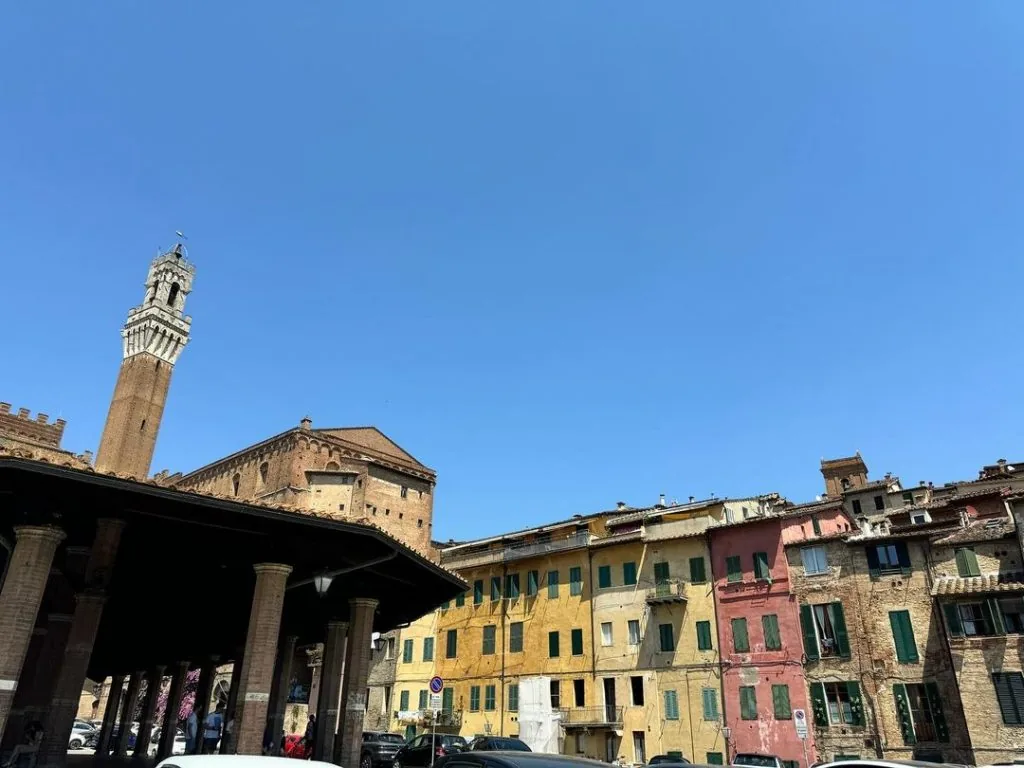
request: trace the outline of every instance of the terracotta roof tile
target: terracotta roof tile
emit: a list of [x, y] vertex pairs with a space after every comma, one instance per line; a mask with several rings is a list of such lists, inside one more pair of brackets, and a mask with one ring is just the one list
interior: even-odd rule
[[988, 520], [981, 520], [973, 522], [967, 527], [936, 539], [932, 542], [937, 545], [946, 545], [997, 540], [1012, 535], [1016, 529], [1011, 520], [1003, 518]]
[[943, 577], [936, 579], [932, 589], [932, 596], [981, 594], [995, 592], [1024, 592], [1024, 574], [1011, 574], [989, 575], [965, 578], [955, 577]]

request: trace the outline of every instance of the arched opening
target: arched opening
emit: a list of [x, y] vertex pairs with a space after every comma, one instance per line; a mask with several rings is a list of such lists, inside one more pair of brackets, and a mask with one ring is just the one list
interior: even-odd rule
[[176, 303], [180, 290], [180, 286], [177, 282], [173, 282], [171, 286], [168, 296], [167, 301], [168, 306], [175, 307]]
[[236, 473], [233, 477], [232, 480], [233, 495], [237, 497], [239, 492], [240, 480], [240, 475]]
[[331, 461], [326, 466], [326, 471], [340, 471], [340, 466], [337, 462]]
[[267, 482], [269, 470], [269, 466], [267, 462], [262, 462], [259, 467], [259, 477], [261, 486], [265, 486]]

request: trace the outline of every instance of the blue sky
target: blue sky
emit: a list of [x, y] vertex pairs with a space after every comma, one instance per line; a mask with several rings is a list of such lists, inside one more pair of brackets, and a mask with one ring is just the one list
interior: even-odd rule
[[687, 2], [347, 3], [108, 3], [11, 4], [0, 27], [0, 237], [4, 275], [0, 399], [67, 418], [66, 447], [95, 448], [120, 360], [119, 329], [128, 308], [139, 301], [148, 260], [184, 228], [199, 275], [188, 305], [194, 336], [177, 367], [153, 470], [192, 468], [312, 417], [316, 426], [376, 424], [439, 473], [434, 533], [441, 538], [483, 535], [630, 502], [778, 491], [801, 501], [821, 492], [819, 458], [862, 451], [874, 476], [893, 470], [908, 481], [961, 479], [1000, 457], [1022, 458], [1020, 299], [1024, 178], [1024, 7], [1014, 3], [691, 3]]

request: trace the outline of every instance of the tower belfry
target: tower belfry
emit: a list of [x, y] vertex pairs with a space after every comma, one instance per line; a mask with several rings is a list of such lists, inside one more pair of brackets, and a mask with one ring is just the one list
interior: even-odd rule
[[96, 469], [143, 478], [148, 476], [170, 383], [172, 370], [189, 338], [191, 318], [184, 315], [185, 299], [191, 291], [195, 268], [186, 258], [184, 246], [179, 242], [174, 248], [160, 255], [151, 263], [147, 277], [143, 302], [130, 310], [122, 331], [123, 359], [96, 458]]

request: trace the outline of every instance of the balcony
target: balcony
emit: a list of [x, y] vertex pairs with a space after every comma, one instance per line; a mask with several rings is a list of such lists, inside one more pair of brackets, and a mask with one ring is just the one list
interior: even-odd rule
[[455, 734], [461, 729], [462, 721], [462, 710], [457, 710], [443, 709], [439, 711], [438, 710], [434, 724], [437, 729], [454, 729]]
[[683, 603], [687, 602], [687, 586], [685, 582], [674, 580], [670, 580], [665, 582], [659, 583], [652, 589], [648, 589], [645, 600], [648, 605]]
[[590, 531], [581, 531], [565, 537], [548, 540], [518, 543], [497, 549], [482, 549], [474, 551], [470, 548], [455, 550], [441, 553], [441, 561], [444, 565], [456, 568], [468, 568], [497, 563], [514, 561], [548, 554], [554, 552], [586, 547], [590, 541]]
[[622, 713], [624, 709], [620, 706], [606, 705], [604, 706], [560, 709], [561, 719], [561, 725], [567, 729], [580, 728], [622, 728]]

